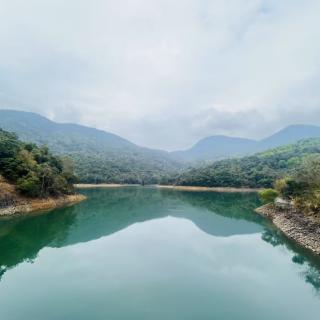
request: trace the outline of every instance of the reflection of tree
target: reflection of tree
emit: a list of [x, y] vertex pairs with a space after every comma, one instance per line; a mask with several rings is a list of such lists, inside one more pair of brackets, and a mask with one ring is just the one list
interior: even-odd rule
[[304, 269], [301, 273], [307, 283], [311, 284], [319, 295], [320, 293], [320, 257], [315, 255], [299, 246], [292, 241], [288, 239], [279, 231], [270, 226], [269, 228], [264, 230], [262, 234], [262, 239], [269, 243], [273, 246], [284, 245], [292, 252], [294, 252], [294, 256], [292, 258], [293, 263], [301, 265]]
[[[253, 214], [252, 209], [256, 206], [257, 196], [247, 194], [223, 194], [203, 192], [198, 193], [190, 192], [177, 192], [170, 190], [157, 190], [149, 188], [123, 188], [119, 189], [94, 189], [85, 191], [90, 199], [74, 207], [56, 210], [51, 213], [29, 217], [18, 218], [6, 221], [0, 220], [0, 277], [8, 269], [22, 262], [34, 260], [41, 249], [47, 246], [60, 247], [93, 240], [119, 231], [135, 223], [165, 217], [169, 215], [189, 219], [204, 231], [217, 236], [226, 236], [238, 233], [245, 233], [249, 231], [247, 225], [241, 226], [235, 221], [229, 220], [230, 217], [254, 222], [261, 221], [258, 215]], [[190, 210], [190, 208], [197, 209], [202, 208], [207, 210]], [[169, 210], [177, 207], [183, 210]], [[216, 213], [223, 218], [218, 220]], [[254, 225], [253, 231], [258, 232]]]
[[7, 270], [24, 261], [33, 261], [36, 257], [39, 251], [44, 247], [48, 245], [53, 241], [58, 239], [62, 239], [66, 236], [68, 228], [72, 223], [74, 219], [73, 208], [69, 207], [56, 212], [53, 214], [46, 214], [25, 218], [18, 218], [6, 221], [0, 221], [0, 278]]
[[7, 267], [3, 266], [0, 266], [0, 281], [2, 277], [5, 272], [7, 271]]
[[279, 232], [268, 229], [265, 229], [262, 234], [262, 236], [261, 236], [263, 240], [269, 243], [273, 246], [278, 246], [283, 244], [283, 239], [280, 237]]
[[163, 190], [162, 192], [169, 197], [174, 197], [186, 202], [195, 207], [202, 208], [228, 218], [238, 219], [260, 223], [264, 220], [258, 215], [253, 212], [261, 203], [257, 194], [255, 193], [227, 193], [194, 191], [196, 192], [184, 191], [173, 191]]
[[309, 265], [307, 270], [305, 271], [304, 275], [307, 283], [310, 283], [316, 290], [320, 295], [320, 274], [319, 269]]

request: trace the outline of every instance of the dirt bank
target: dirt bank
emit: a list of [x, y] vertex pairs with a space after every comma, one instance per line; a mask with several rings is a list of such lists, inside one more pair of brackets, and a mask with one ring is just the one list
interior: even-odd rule
[[34, 199], [16, 199], [11, 205], [0, 208], [0, 216], [10, 216], [18, 214], [25, 214], [38, 211], [45, 211], [61, 207], [72, 205], [76, 203], [80, 202], [86, 199], [85, 195], [78, 194], [73, 195], [68, 195], [56, 198]]
[[39, 211], [43, 211], [74, 204], [84, 200], [86, 197], [80, 194], [66, 195], [54, 198], [53, 197], [47, 198], [29, 198], [21, 196], [15, 189], [14, 185], [9, 183], [4, 179], [0, 175], [0, 216], [10, 216], [18, 214], [24, 214]]

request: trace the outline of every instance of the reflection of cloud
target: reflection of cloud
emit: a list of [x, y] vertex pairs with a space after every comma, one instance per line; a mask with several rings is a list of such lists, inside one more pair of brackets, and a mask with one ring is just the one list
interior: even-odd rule
[[[298, 1], [252, 0], [214, 1], [200, 0], [175, 1], [163, 0], [75, 1], [49, 0], [44, 3], [38, 1], [0, 0], [0, 44], [1, 60], [0, 64], [1, 108], [20, 108], [41, 113], [59, 121], [74, 121], [110, 130], [130, 138], [141, 144], [169, 148], [186, 147], [202, 136], [218, 133], [247, 136], [258, 135], [259, 137], [290, 123], [302, 122], [319, 123], [319, 61], [320, 45], [318, 38], [320, 2], [316, 0]], [[150, 127], [155, 128], [150, 135]]]

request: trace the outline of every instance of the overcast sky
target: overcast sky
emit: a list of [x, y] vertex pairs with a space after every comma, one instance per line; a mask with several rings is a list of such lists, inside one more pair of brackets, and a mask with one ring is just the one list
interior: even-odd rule
[[80, 123], [113, 132], [141, 145], [170, 150], [188, 147], [202, 137], [217, 134], [260, 138], [288, 124], [299, 123], [320, 124], [320, 0], [79, 0], [0, 0], [0, 110], [9, 108], [37, 112], [55, 121]]

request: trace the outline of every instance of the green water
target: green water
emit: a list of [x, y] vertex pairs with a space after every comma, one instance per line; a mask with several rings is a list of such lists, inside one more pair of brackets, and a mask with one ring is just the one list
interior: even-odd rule
[[288, 319], [311, 320], [320, 319], [320, 260], [284, 239], [269, 223], [254, 213], [253, 209], [260, 204], [255, 194], [232, 194], [197, 192], [187, 192], [131, 187], [133, 188], [84, 190], [88, 200], [72, 207], [57, 210], [37, 216], [0, 221], [0, 320], [33, 320], [122, 319], [139, 320], [168, 319], [195, 320], [208, 319], [283, 320]]

